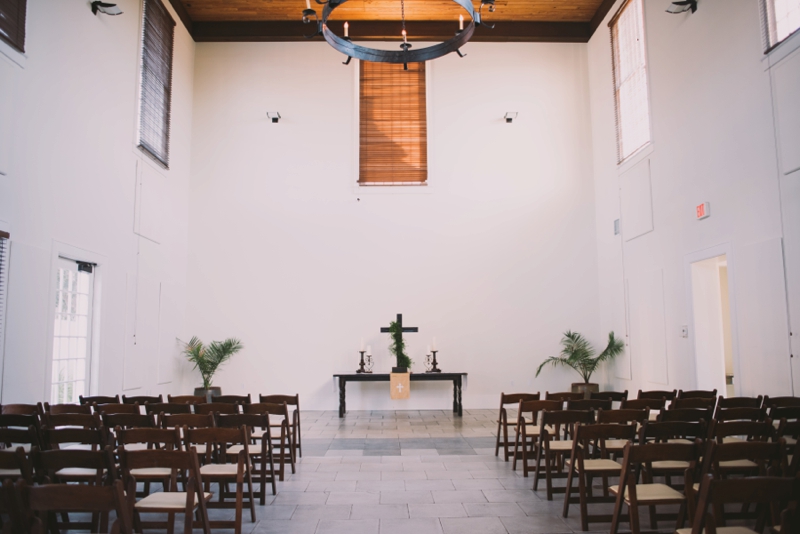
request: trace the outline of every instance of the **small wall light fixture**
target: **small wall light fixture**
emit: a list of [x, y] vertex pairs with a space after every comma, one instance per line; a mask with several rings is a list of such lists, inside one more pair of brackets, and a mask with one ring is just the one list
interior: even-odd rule
[[98, 1], [93, 1], [91, 4], [92, 13], [96, 15], [99, 11], [100, 12], [107, 15], [118, 15], [123, 14], [123, 11], [115, 4]]
[[270, 120], [271, 118], [272, 123], [278, 123], [281, 118], [281, 116], [279, 112], [267, 112], [267, 116]]
[[504, 116], [506, 124], [507, 123], [511, 123], [517, 118], [518, 114], [518, 112], [506, 112], [505, 116]]
[[684, 13], [690, 10], [693, 14], [697, 9], [697, 0], [681, 0], [679, 1], [673, 1], [667, 9], [666, 12], [672, 14], [677, 14]]

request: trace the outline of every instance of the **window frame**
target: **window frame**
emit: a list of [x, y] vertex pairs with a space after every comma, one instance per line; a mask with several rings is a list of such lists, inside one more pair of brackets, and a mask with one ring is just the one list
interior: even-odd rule
[[[164, 169], [169, 170], [169, 164], [171, 141], [172, 100], [174, 85], [175, 39], [176, 21], [165, 3], [161, 0], [143, 0], [140, 20], [141, 24], [139, 55], [139, 75], [137, 121], [135, 144], [137, 149], [148, 156], [155, 164]], [[165, 105], [162, 110], [162, 119], [165, 123], [165, 143], [163, 154], [158, 154], [159, 150], [155, 147], [148, 146], [143, 137], [143, 129], [145, 109], [148, 104], [146, 86], [146, 40], [148, 4], [154, 5], [163, 10], [171, 24], [169, 68], [168, 85], [164, 86], [167, 93]]]
[[425, 113], [426, 135], [425, 143], [426, 157], [426, 176], [425, 181], [417, 182], [403, 182], [399, 183], [385, 182], [362, 182], [360, 169], [361, 145], [361, 60], [357, 60], [354, 71], [354, 100], [353, 145], [354, 191], [357, 194], [413, 193], [428, 192], [431, 186], [433, 174], [432, 170], [435, 163], [431, 156], [434, 140], [433, 129], [434, 121], [430, 109], [432, 98], [432, 78], [434, 70], [434, 64], [430, 61], [425, 61]]
[[777, 23], [775, 19], [775, 10], [774, 8], [775, 0], [762, 0], [759, 2], [761, 17], [763, 42], [764, 46], [764, 54], [768, 55], [779, 46], [795, 37], [800, 36], [800, 26], [781, 39], [777, 40]]
[[[640, 157], [651, 152], [654, 142], [652, 118], [651, 95], [651, 86], [649, 78], [649, 58], [646, 35], [647, 19], [644, 0], [625, 0], [608, 23], [612, 73], [612, 92], [614, 103], [615, 133], [618, 168], [628, 169], [628, 165], [639, 161]], [[620, 110], [617, 83], [617, 75], [614, 28], [624, 10], [635, 2], [639, 3], [642, 21], [642, 52], [644, 60], [644, 76], [646, 87], [645, 91], [648, 128], [648, 140], [627, 155], [623, 157], [622, 148]]]
[[19, 13], [15, 28], [17, 31], [20, 42], [14, 40], [7, 37], [0, 33], [0, 40], [17, 52], [25, 55], [25, 46], [27, 35], [26, 29], [27, 21], [27, 0], [0, 0], [0, 2], [18, 2]]

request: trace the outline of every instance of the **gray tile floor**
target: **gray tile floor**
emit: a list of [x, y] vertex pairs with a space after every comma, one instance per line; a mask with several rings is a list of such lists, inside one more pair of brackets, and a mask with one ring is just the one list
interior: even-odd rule
[[[334, 412], [302, 412], [303, 455], [296, 472], [277, 484], [277, 495], [269, 497], [266, 505], [257, 509], [257, 523], [251, 523], [246, 512], [242, 534], [546, 534], [580, 532], [579, 508], [574, 504], [567, 519], [562, 518], [563, 495], [548, 503], [544, 491], [532, 491], [532, 477], [522, 478], [521, 471], [513, 472], [510, 464], [494, 456], [495, 411], [490, 410], [468, 410], [460, 419], [445, 411], [349, 412], [343, 420]], [[591, 524], [595, 532], [609, 532], [610, 524]]]

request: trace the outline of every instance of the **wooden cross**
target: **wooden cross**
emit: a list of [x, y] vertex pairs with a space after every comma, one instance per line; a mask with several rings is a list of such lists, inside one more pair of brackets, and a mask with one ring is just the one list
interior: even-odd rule
[[[402, 318], [402, 314], [397, 314], [396, 322], [399, 328], [401, 333], [418, 333], [418, 327], [403, 327]], [[383, 333], [390, 333], [390, 327], [382, 327], [380, 331]]]

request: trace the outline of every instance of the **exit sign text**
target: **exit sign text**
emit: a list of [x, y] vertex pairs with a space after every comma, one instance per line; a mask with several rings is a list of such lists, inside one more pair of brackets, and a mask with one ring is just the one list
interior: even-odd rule
[[696, 216], [697, 220], [701, 220], [710, 217], [710, 205], [707, 201], [703, 203], [696, 206]]

